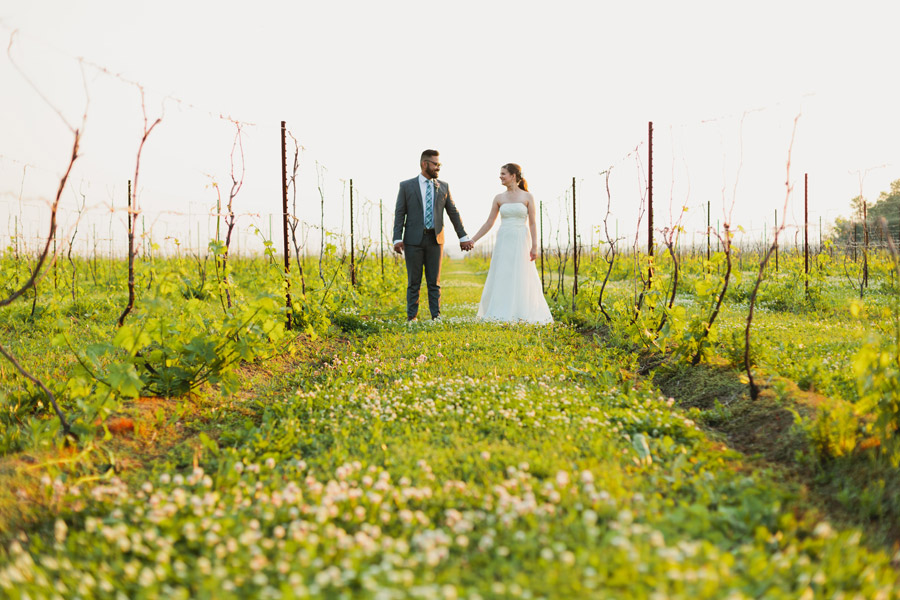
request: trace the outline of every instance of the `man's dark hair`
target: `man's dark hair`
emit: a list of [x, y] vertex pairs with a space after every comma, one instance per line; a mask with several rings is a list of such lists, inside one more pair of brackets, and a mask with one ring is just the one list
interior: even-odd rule
[[423, 151], [420, 157], [420, 162], [427, 159], [436, 157], [440, 156], [438, 150], [428, 149]]

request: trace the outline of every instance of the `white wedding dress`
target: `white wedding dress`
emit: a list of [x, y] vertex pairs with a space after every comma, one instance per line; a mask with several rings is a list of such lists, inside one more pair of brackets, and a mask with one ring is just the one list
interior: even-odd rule
[[518, 202], [502, 203], [499, 210], [501, 222], [497, 235], [489, 269], [477, 314], [478, 318], [491, 321], [518, 322], [541, 324], [552, 323], [553, 319], [543, 293], [542, 286], [535, 264], [529, 257], [531, 243], [528, 222], [528, 211], [526, 205]]

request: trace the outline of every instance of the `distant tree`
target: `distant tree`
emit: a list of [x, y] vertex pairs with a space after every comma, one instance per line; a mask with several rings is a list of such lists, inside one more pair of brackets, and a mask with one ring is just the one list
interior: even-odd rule
[[868, 214], [868, 218], [870, 225], [879, 223], [882, 217], [888, 222], [888, 230], [896, 239], [898, 228], [900, 224], [900, 180], [892, 181], [890, 192], [881, 192], [877, 201], [869, 209]]
[[[868, 228], [872, 237], [880, 237], [880, 221], [883, 217], [888, 225], [888, 230], [895, 241], [900, 244], [900, 179], [891, 182], [890, 191], [882, 191], [875, 203], [868, 205], [866, 213]], [[863, 206], [864, 198], [859, 196], [850, 199], [850, 217], [838, 217], [835, 222], [832, 237], [836, 243], [847, 243], [853, 239], [855, 227], [857, 237], [862, 235]]]

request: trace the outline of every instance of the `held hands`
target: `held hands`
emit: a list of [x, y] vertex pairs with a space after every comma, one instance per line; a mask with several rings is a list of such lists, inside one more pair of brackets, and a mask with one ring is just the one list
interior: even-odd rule
[[403, 252], [405, 247], [403, 242], [401, 241], [402, 242], [397, 242], [393, 247], [394, 251], [399, 254]]
[[474, 242], [470, 240], [465, 242], [460, 242], [460, 249], [463, 251], [471, 251], [474, 246]]

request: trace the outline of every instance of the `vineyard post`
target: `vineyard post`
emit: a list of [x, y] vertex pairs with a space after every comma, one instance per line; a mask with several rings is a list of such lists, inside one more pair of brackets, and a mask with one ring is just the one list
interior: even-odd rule
[[540, 222], [540, 254], [541, 274], [542, 292], [545, 291], [544, 282], [544, 247], [543, 224], [543, 202], [542, 199], [539, 203], [540, 217], [539, 224]]
[[[190, 253], [192, 247], [191, 224], [192, 215], [191, 208], [191, 202], [188, 200], [187, 205], [188, 212], [186, 228], [187, 226], [187, 232], [188, 252]], [[112, 251], [110, 245], [110, 256]], [[111, 235], [111, 227], [110, 229], [110, 237]]]
[[648, 226], [648, 254], [649, 258], [647, 286], [650, 287], [652, 283], [654, 249], [653, 240], [653, 124], [651, 120], [648, 126]]
[[576, 178], [572, 177], [572, 213], [573, 227], [572, 231], [573, 237], [573, 271], [574, 275], [573, 282], [573, 291], [572, 303], [573, 312], [575, 309], [575, 296], [577, 295], [578, 287], [578, 246], [577, 225], [576, 202]]
[[353, 181], [351, 177], [350, 182], [350, 267], [351, 285], [356, 286], [355, 254], [355, 241], [354, 220], [353, 185]]
[[868, 259], [869, 239], [869, 235], [867, 217], [867, 202], [863, 198], [863, 225], [864, 241], [863, 264], [863, 286], [868, 289]]
[[15, 272], [15, 277], [14, 281], [15, 285], [18, 285], [19, 265], [20, 264], [19, 257], [19, 240], [18, 221], [18, 217], [16, 214], [14, 217], [14, 244]]
[[808, 173], [804, 173], [804, 248], [805, 270], [805, 292], [808, 297], [809, 254], [808, 231], [809, 228], [808, 217]]
[[[708, 263], [711, 259], [711, 242], [710, 238], [711, 234], [711, 202], [712, 201], [708, 200], [707, 205], [707, 259]], [[709, 265], [707, 269], [709, 272]]]
[[[97, 231], [96, 222], [93, 225], [93, 246], [91, 255], [92, 265], [91, 273], [94, 280], [94, 284], [97, 285], [97, 278], [96, 276], [98, 268], [97, 261], [98, 261], [97, 244], [98, 239], [97, 235]], [[69, 251], [71, 254], [71, 246]]]
[[[778, 255], [778, 238], [776, 235], [774, 242], [775, 271], [777, 274], [779, 268]], [[775, 227], [776, 231], [778, 230], [777, 209], [775, 209], [774, 216], [775, 223]]]
[[382, 280], [384, 280], [384, 241], [383, 218], [383, 203], [382, 199], [379, 199], [379, 212], [380, 234], [380, 264]]
[[[286, 154], [286, 122], [281, 120], [281, 153], [282, 183], [283, 231], [284, 267], [286, 291], [286, 297], [287, 319], [286, 326], [288, 330], [292, 330], [292, 304], [290, 290], [290, 281], [288, 277], [290, 269], [290, 256], [288, 242], [288, 204]], [[270, 213], [270, 240], [271, 238], [271, 215]]]

